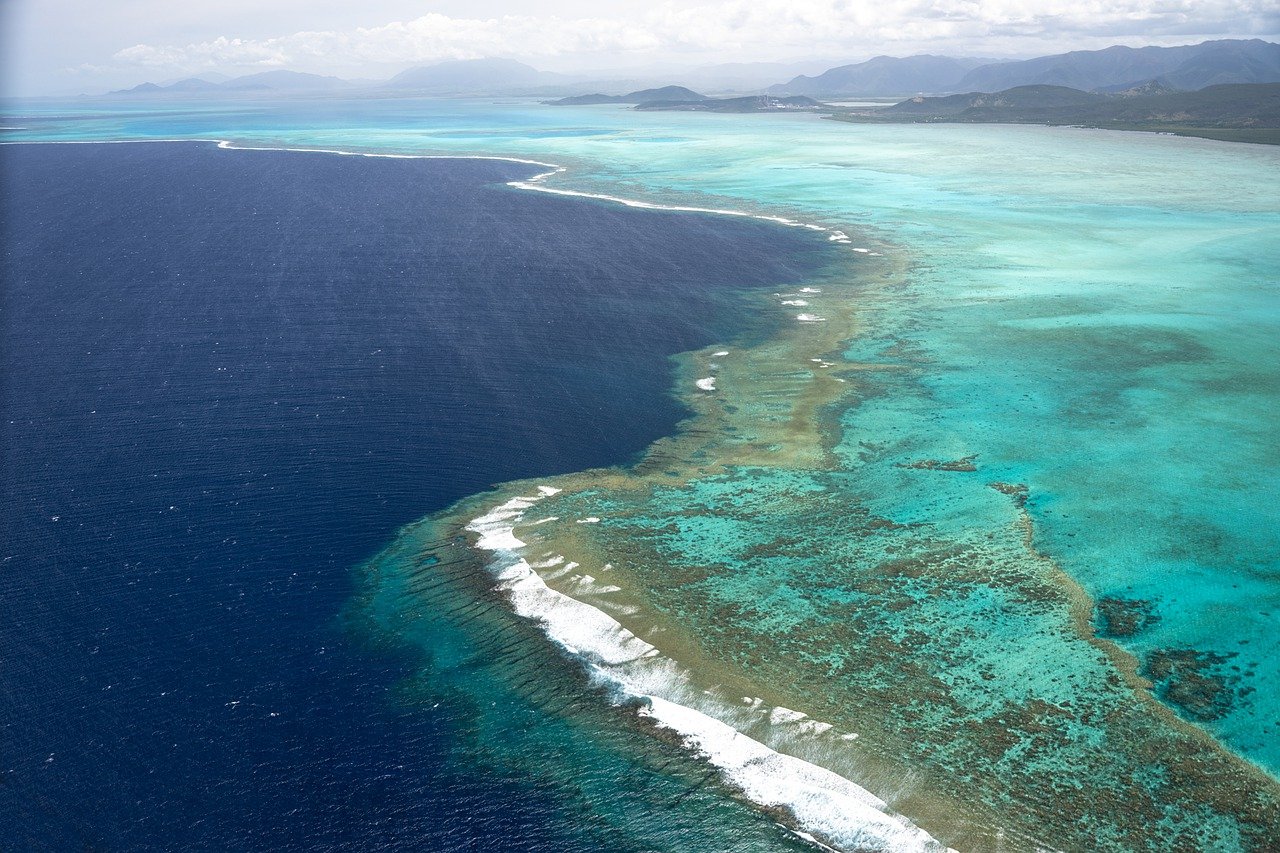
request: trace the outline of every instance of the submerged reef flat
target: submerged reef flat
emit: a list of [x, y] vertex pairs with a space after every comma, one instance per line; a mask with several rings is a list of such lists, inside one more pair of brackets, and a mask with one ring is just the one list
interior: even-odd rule
[[[1224, 701], [1212, 677], [1217, 660], [1169, 653], [1144, 666], [1114, 643], [1152, 618], [1141, 602], [1094, 601], [1035, 544], [1028, 485], [984, 477], [980, 457], [926, 458], [903, 464], [876, 452], [877, 435], [849, 436], [847, 414], [875, 392], [877, 376], [920, 370], [919, 355], [910, 346], [888, 347], [873, 361], [854, 360], [863, 304], [891, 297], [909, 271], [900, 261], [863, 254], [854, 268], [834, 270], [802, 292], [744, 295], [744, 312], [789, 312], [780, 332], [762, 341], [724, 343], [680, 357], [677, 391], [692, 412], [677, 435], [658, 441], [636, 465], [517, 483], [467, 500], [429, 521], [437, 538], [421, 545], [410, 582], [430, 584], [436, 564], [462, 568], [485, 589], [496, 588], [582, 666], [583, 676], [635, 726], [665, 732], [719, 771], [716, 782], [766, 808], [792, 827], [838, 849], [1083, 850], [1264, 850], [1280, 830], [1280, 789], [1272, 777], [1229, 751], [1190, 721]], [[905, 478], [962, 478], [963, 501], [928, 512], [887, 513], [866, 467], [879, 464]], [[729, 757], [703, 724], [682, 719], [673, 706], [725, 723], [764, 747], [835, 776], [778, 770], [768, 785], [756, 773], [770, 761]], [[847, 779], [865, 793], [864, 833], [833, 809], [822, 780]]]

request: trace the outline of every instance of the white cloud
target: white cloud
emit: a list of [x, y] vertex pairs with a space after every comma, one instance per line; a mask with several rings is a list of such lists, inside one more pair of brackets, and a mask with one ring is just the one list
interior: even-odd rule
[[597, 60], [621, 54], [670, 58], [676, 55], [731, 59], [939, 50], [950, 52], [1003, 51], [1020, 42], [1033, 52], [1041, 45], [1080, 45], [1083, 41], [1141, 36], [1143, 42], [1176, 41], [1178, 36], [1268, 34], [1280, 30], [1280, 7], [1272, 0], [906, 0], [723, 0], [699, 5], [663, 4], [627, 17], [574, 17], [514, 15], [483, 18], [453, 17], [437, 13], [375, 27], [303, 32], [267, 39], [218, 38], [179, 46], [140, 44], [115, 52], [115, 62], [157, 68], [197, 70], [223, 66], [305, 68], [416, 63], [500, 55], [528, 59], [572, 56]]

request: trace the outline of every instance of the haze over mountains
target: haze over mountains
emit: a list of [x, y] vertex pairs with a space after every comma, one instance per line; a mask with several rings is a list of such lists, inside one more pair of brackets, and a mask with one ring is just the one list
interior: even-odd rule
[[144, 83], [130, 89], [117, 91], [110, 94], [213, 93], [292, 92], [322, 92], [355, 87], [361, 84], [351, 81], [346, 81], [336, 77], [284, 70], [275, 70], [226, 79], [186, 78], [164, 85]]
[[1194, 91], [1175, 91], [1153, 83], [1120, 93], [1087, 92], [1072, 88], [1048, 85], [1023, 85], [995, 93], [972, 93], [935, 97], [916, 97], [878, 111], [875, 117], [887, 120], [915, 120], [959, 122], [1001, 122], [1105, 125], [1112, 122], [1133, 125], [1176, 124], [1225, 128], [1280, 128], [1280, 84], [1232, 84], [1215, 85]]
[[787, 83], [770, 87], [769, 94], [805, 94], [818, 97], [858, 95], [875, 96], [959, 92], [994, 92], [1025, 85], [1063, 86], [1086, 91], [1127, 89], [1154, 80], [1171, 89], [1194, 90], [1213, 85], [1236, 83], [1267, 83], [1280, 81], [1280, 45], [1255, 39], [1212, 41], [1190, 46], [1133, 48], [1117, 46], [1095, 51], [1080, 51], [1013, 62], [997, 62], [927, 55], [900, 58], [881, 56], [861, 63], [834, 68], [816, 77], [797, 77]]
[[[859, 63], [837, 66], [813, 76], [800, 75], [768, 87], [744, 85], [788, 66], [758, 63], [705, 67], [688, 72], [687, 79], [641, 79], [613, 80], [545, 72], [514, 60], [494, 59], [452, 61], [407, 70], [386, 81], [345, 81], [338, 78], [280, 70], [223, 80], [188, 78], [164, 86], [148, 83], [112, 95], [156, 95], [358, 92], [373, 95], [427, 94], [432, 95], [570, 95], [619, 100], [634, 90], [682, 84], [713, 92], [760, 93], [776, 96], [804, 95], [817, 98], [994, 92], [1027, 85], [1063, 86], [1086, 91], [1120, 91], [1153, 81], [1168, 89], [1195, 90], [1220, 84], [1280, 82], [1280, 45], [1255, 39], [1211, 41], [1189, 46], [1131, 48], [1121, 46], [1006, 62], [947, 56], [878, 57]], [[696, 81], [716, 81], [713, 87]]]
[[957, 91], [997, 91], [1021, 85], [1055, 85], [1084, 90], [1123, 89], [1154, 80], [1172, 89], [1197, 90], [1213, 85], [1237, 83], [1267, 83], [1280, 81], [1280, 45], [1255, 39], [1211, 41], [1189, 46], [1132, 48], [1116, 46], [1096, 51], [1079, 51], [1018, 62], [983, 66], [969, 72], [958, 82]]
[[381, 87], [386, 88], [443, 94], [528, 89], [564, 83], [573, 79], [564, 75], [542, 71], [520, 62], [504, 59], [450, 61], [433, 65], [409, 69], [394, 76]]
[[814, 77], [798, 76], [788, 82], [770, 86], [766, 92], [771, 95], [848, 96], [878, 96], [924, 92], [945, 92], [954, 90], [969, 71], [987, 64], [990, 60], [929, 55], [902, 57], [879, 56], [865, 62], [836, 67]]

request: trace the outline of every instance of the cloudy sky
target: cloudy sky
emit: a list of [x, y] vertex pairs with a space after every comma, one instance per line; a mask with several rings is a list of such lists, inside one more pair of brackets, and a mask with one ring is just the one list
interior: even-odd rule
[[1275, 41], [1280, 30], [1280, 0], [524, 0], [107, 0], [0, 0], [4, 91], [10, 95], [88, 92], [209, 72], [234, 74], [282, 68], [355, 77], [384, 77], [410, 66], [449, 59], [495, 56], [519, 59], [543, 69], [565, 71], [820, 58], [852, 63], [878, 54], [907, 55], [924, 52], [1000, 57], [1020, 57], [1110, 45], [1185, 44], [1210, 38], [1260, 37]]

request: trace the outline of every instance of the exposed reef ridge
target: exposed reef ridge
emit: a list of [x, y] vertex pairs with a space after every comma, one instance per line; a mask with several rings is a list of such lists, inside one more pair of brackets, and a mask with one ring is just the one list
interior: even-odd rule
[[[536, 493], [537, 498], [509, 516], [502, 546], [549, 590], [591, 607], [652, 651], [611, 661], [587, 644], [552, 636], [615, 701], [622, 701], [605, 669], [659, 657], [666, 682], [645, 681], [660, 698], [678, 682], [678, 699], [699, 696], [697, 712], [865, 789], [886, 815], [903, 814], [945, 845], [965, 850], [1264, 850], [1280, 827], [1280, 793], [1275, 780], [1175, 713], [1161, 698], [1196, 718], [1224, 702], [1214, 662], [1177, 652], [1143, 668], [1112, 640], [1141, 629], [1143, 616], [1122, 604], [1096, 603], [1034, 543], [1026, 484], [985, 481], [972, 456], [899, 464], [878, 458], [876, 435], [847, 435], [842, 413], [857, 406], [878, 372], [924, 372], [930, 365], [903, 346], [867, 363], [844, 355], [859, 329], [860, 306], [892, 295], [908, 271], [901, 261], [862, 254], [802, 293], [827, 322], [786, 321], [768, 341], [728, 342], [681, 357], [676, 388], [692, 413], [677, 435], [656, 442], [636, 465], [516, 483], [462, 502], [430, 522], [447, 536], [423, 549], [430, 563], [493, 569], [499, 586], [510, 581], [492, 561], [494, 531], [477, 522]], [[927, 518], [899, 518], [868, 492], [868, 471], [878, 464], [904, 478], [964, 478], [976, 521], [962, 536]], [[684, 742], [722, 771], [722, 782], [766, 807], [782, 809], [796, 828], [842, 850], [875, 847], [778, 800], [759, 797], [692, 734]], [[744, 296], [748, 311], [789, 311], [797, 293]], [[644, 727], [653, 702], [635, 707], [634, 724]]]

